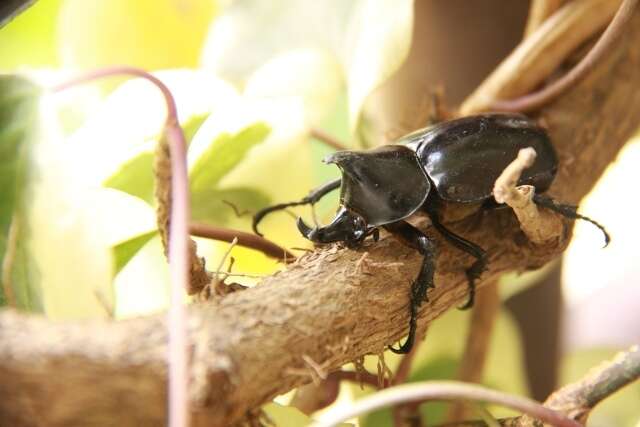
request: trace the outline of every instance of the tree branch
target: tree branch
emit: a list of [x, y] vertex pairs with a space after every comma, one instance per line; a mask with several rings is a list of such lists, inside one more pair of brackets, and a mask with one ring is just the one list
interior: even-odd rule
[[[193, 425], [229, 425], [274, 396], [311, 380], [306, 356], [329, 373], [367, 353], [377, 354], [406, 333], [408, 293], [421, 261], [420, 255], [386, 235], [377, 243], [367, 242], [360, 251], [328, 246], [301, 258], [288, 269], [263, 280], [260, 285], [207, 304], [196, 304], [188, 308], [188, 331], [190, 390]], [[166, 422], [167, 331], [164, 314], [120, 322], [96, 321], [55, 322], [6, 310], [0, 312], [0, 415], [8, 425], [158, 425]], [[588, 192], [640, 123], [640, 20], [637, 13], [623, 38], [587, 78], [540, 112], [559, 154], [560, 167], [550, 194], [560, 201], [575, 204]], [[507, 271], [537, 268], [560, 254], [568, 243], [570, 227], [569, 221], [561, 239], [539, 246], [527, 240], [511, 210], [484, 212], [449, 226], [467, 238], [480, 244], [489, 253], [490, 269], [482, 276], [481, 286]], [[467, 285], [464, 271], [473, 260], [439, 239], [436, 286], [419, 312], [419, 327], [423, 328], [448, 309], [457, 306], [466, 296]]]
[[[636, 345], [626, 351], [618, 353], [612, 360], [606, 361], [594, 368], [584, 377], [578, 381], [565, 386], [550, 395], [544, 403], [545, 407], [552, 409], [584, 425], [591, 410], [605, 398], [610, 396], [625, 386], [640, 379], [640, 347]], [[537, 425], [531, 417], [525, 415], [523, 416], [498, 420], [503, 427], [527, 427]], [[487, 427], [486, 423], [482, 421], [468, 421], [446, 425], [446, 427]]]

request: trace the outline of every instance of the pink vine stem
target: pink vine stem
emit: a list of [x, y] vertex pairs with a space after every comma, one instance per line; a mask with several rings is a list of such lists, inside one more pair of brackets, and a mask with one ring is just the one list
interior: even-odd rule
[[500, 392], [476, 385], [454, 381], [427, 381], [390, 387], [363, 398], [348, 407], [336, 407], [323, 414], [318, 421], [311, 427], [326, 427], [335, 426], [350, 419], [378, 409], [390, 406], [412, 402], [422, 402], [428, 400], [459, 400], [480, 401], [494, 403], [517, 410], [539, 420], [557, 427], [583, 427], [578, 422], [566, 417], [561, 413], [546, 407], [536, 401], [526, 398]]
[[144, 70], [126, 66], [116, 66], [91, 71], [70, 81], [51, 88], [54, 93], [100, 78], [124, 75], [142, 78], [152, 83], [161, 91], [166, 103], [167, 113], [164, 128], [170, 151], [172, 175], [171, 184], [172, 199], [170, 215], [169, 240], [169, 263], [171, 281], [170, 304], [168, 312], [168, 338], [169, 394], [168, 398], [170, 427], [185, 427], [189, 425], [190, 417], [188, 406], [188, 356], [186, 334], [186, 312], [183, 301], [184, 293], [187, 288], [189, 278], [188, 235], [188, 220], [190, 216], [190, 209], [185, 137], [178, 121], [175, 99], [167, 86], [160, 80]]

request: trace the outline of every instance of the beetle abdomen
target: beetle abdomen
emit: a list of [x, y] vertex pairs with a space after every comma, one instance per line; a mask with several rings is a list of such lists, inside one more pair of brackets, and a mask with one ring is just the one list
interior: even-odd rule
[[517, 185], [533, 185], [539, 193], [546, 191], [553, 181], [557, 168], [557, 155], [546, 132], [534, 122], [524, 116], [516, 114], [488, 114], [462, 118], [437, 125], [425, 130], [424, 136], [416, 147], [418, 158], [442, 199], [459, 202], [476, 202], [491, 198], [494, 182], [503, 171], [516, 157], [520, 149], [528, 147], [534, 148], [537, 154], [534, 164], [523, 172]]

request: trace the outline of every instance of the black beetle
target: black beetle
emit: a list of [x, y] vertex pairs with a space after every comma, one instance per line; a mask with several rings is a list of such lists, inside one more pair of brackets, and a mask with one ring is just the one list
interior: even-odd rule
[[534, 202], [572, 219], [585, 219], [601, 229], [608, 244], [609, 237], [604, 228], [594, 221], [577, 213], [576, 207], [559, 203], [542, 193], [549, 188], [555, 176], [558, 164], [557, 155], [545, 130], [523, 115], [494, 113], [466, 117], [441, 123], [419, 130], [401, 138], [393, 144], [365, 151], [342, 151], [331, 154], [323, 161], [337, 164], [342, 173], [342, 178], [328, 183], [313, 191], [301, 201], [276, 205], [261, 210], [253, 218], [253, 229], [258, 234], [257, 225], [267, 213], [293, 206], [314, 203], [331, 191], [341, 187], [340, 206], [334, 219], [329, 225], [312, 229], [299, 218], [297, 224], [300, 231], [306, 238], [317, 243], [342, 242], [352, 248], [359, 246], [367, 236], [372, 235], [377, 240], [378, 227], [383, 227], [420, 252], [424, 257], [420, 271], [412, 286], [410, 296], [410, 322], [408, 338], [399, 349], [389, 348], [396, 353], [408, 353], [412, 347], [415, 339], [417, 311], [423, 300], [427, 300], [427, 289], [433, 286], [434, 267], [433, 256], [435, 247], [431, 238], [404, 220], [418, 211], [426, 212], [437, 231], [453, 245], [477, 259], [466, 271], [469, 287], [469, 299], [462, 309], [473, 306], [476, 281], [487, 266], [486, 252], [480, 247], [449, 230], [441, 223], [441, 212], [444, 204], [453, 202], [472, 205], [480, 209], [490, 209], [498, 207], [493, 199], [492, 192], [495, 181], [522, 148], [533, 147], [537, 154], [534, 164], [523, 172], [517, 184], [535, 186]]

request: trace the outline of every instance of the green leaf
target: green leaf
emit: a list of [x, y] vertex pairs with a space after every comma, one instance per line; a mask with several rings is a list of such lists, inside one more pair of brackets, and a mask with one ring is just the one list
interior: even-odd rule
[[[253, 211], [260, 207], [266, 206], [269, 202], [269, 198], [256, 190], [245, 188], [235, 188], [226, 190], [211, 190], [195, 193], [192, 197], [192, 220], [213, 223], [220, 225], [226, 225], [232, 218], [236, 217], [236, 213], [231, 205], [235, 206], [241, 215], [249, 215], [242, 212]], [[154, 230], [131, 238], [112, 247], [113, 265], [113, 275], [117, 275], [138, 252], [158, 233]]]
[[[116, 172], [103, 183], [104, 187], [113, 188], [119, 190], [141, 199], [153, 205], [154, 200], [154, 184], [153, 167], [154, 153], [150, 151], [145, 151], [135, 156], [122, 165]], [[189, 144], [195, 134], [209, 114], [192, 115], [182, 126], [187, 144]]]
[[240, 216], [247, 216], [259, 209], [269, 204], [270, 198], [258, 190], [247, 188], [242, 188], [238, 187], [224, 190], [206, 189], [202, 191], [192, 192], [192, 219], [196, 221], [210, 222], [219, 225], [227, 224], [233, 218], [237, 216], [233, 208], [234, 207], [239, 211]]
[[186, 142], [188, 147], [197, 131], [199, 130], [202, 124], [206, 121], [210, 114], [206, 113], [207, 114], [197, 114], [192, 116], [182, 125], [182, 129], [184, 133]]
[[223, 133], [201, 154], [191, 169], [190, 173], [191, 191], [197, 193], [210, 189], [216, 188], [220, 180], [243, 160], [251, 148], [264, 141], [270, 132], [270, 128], [265, 123], [257, 123], [251, 125], [234, 135]]
[[119, 190], [141, 199], [152, 205], [154, 198], [154, 179], [152, 167], [154, 156], [153, 152], [146, 151], [141, 153], [129, 160], [121, 166], [117, 172], [106, 180], [103, 185], [106, 187]]
[[118, 274], [136, 254], [141, 249], [155, 236], [159, 233], [155, 230], [137, 236], [120, 243], [112, 248], [113, 262], [114, 263], [113, 272], [114, 276]]
[[[29, 291], [21, 292], [23, 287], [35, 285], [20, 279], [23, 275], [18, 274], [24, 271], [21, 264], [23, 260], [24, 245], [27, 230], [24, 204], [29, 185], [30, 171], [29, 164], [29, 149], [33, 140], [38, 118], [38, 97], [40, 90], [26, 79], [9, 75], [0, 75], [0, 187], [2, 191], [0, 195], [0, 259], [8, 262], [0, 264], [0, 279], [8, 278], [10, 283], [4, 283], [0, 290], [0, 305], [5, 303], [4, 288], [10, 286], [16, 296], [18, 305], [25, 308], [34, 308], [39, 305], [34, 298], [21, 298], [20, 295], [30, 295]], [[3, 269], [8, 263], [13, 271], [6, 272]], [[15, 234], [9, 240], [10, 230]]]

